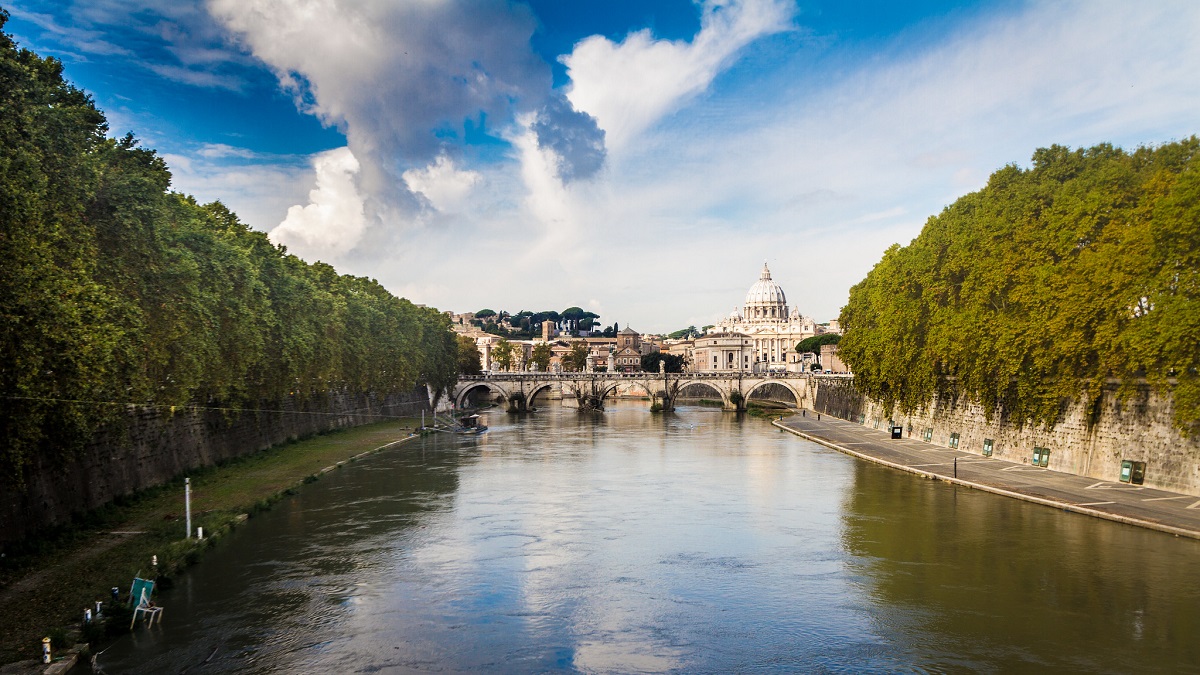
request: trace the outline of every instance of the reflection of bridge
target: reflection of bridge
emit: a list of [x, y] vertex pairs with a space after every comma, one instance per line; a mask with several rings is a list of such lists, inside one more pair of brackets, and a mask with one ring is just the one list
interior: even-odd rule
[[538, 395], [547, 394], [552, 398], [573, 399], [583, 408], [603, 409], [604, 400], [620, 388], [641, 388], [651, 397], [652, 405], [657, 404], [668, 410], [673, 408], [675, 400], [683, 390], [696, 385], [691, 392], [707, 387], [715, 401], [719, 397], [725, 410], [740, 410], [755, 391], [767, 385], [779, 385], [791, 392], [797, 405], [812, 407], [816, 380], [833, 377], [846, 378], [851, 376], [834, 376], [793, 373], [759, 373], [734, 371], [706, 373], [555, 373], [530, 372], [494, 373], [477, 376], [462, 376], [452, 393], [452, 401], [460, 408], [471, 393], [483, 388], [502, 399], [509, 411], [521, 411]]

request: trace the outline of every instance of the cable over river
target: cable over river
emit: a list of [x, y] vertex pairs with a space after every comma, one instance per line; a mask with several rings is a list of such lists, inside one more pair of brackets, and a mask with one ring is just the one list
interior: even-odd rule
[[476, 437], [438, 435], [396, 447], [334, 471], [240, 528], [160, 596], [164, 621], [116, 642], [98, 661], [106, 673], [529, 672], [944, 672], [949, 671], [1200, 672], [1200, 542], [1047, 508], [878, 467], [778, 431], [764, 421], [699, 407], [656, 416], [638, 402], [614, 405], [595, 417], [553, 407], [529, 416], [488, 415], [489, 433]]

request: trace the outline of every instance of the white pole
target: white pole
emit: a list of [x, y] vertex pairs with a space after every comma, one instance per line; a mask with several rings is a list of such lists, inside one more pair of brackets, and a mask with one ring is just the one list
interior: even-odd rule
[[190, 502], [190, 476], [185, 479], [185, 508], [187, 533], [185, 538], [190, 539], [192, 534], [192, 526]]

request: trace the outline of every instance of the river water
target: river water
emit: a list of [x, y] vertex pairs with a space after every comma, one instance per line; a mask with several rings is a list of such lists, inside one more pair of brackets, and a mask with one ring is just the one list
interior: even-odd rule
[[857, 460], [776, 430], [764, 421], [697, 407], [655, 416], [640, 402], [619, 404], [597, 417], [551, 407], [526, 417], [490, 414], [491, 431], [479, 438], [437, 436], [397, 447], [334, 471], [244, 525], [160, 596], [164, 621], [113, 644], [98, 660], [105, 673], [604, 672], [1200, 672], [1200, 543], [919, 478]]

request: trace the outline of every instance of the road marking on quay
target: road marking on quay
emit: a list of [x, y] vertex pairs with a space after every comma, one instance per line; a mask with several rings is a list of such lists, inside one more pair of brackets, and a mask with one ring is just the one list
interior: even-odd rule
[[1083, 489], [1114, 490], [1127, 490], [1140, 491], [1146, 489], [1143, 487], [1125, 486], [1121, 485], [1106, 483], [1108, 482], [1098, 482]]
[[1200, 507], [1200, 501], [1198, 501], [1184, 508], [1191, 509], [1195, 509], [1199, 507]]
[[1076, 504], [1076, 506], [1092, 506], [1113, 504], [1117, 502], [1109, 501], [1101, 501], [1103, 502], [1084, 503]]
[[1153, 501], [1160, 501], [1171, 500], [1182, 499], [1187, 497], [1187, 495], [1176, 495], [1178, 496], [1164, 497], [1160, 497], [1144, 499], [1142, 501], [1146, 502]]

